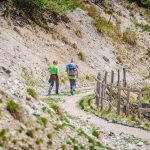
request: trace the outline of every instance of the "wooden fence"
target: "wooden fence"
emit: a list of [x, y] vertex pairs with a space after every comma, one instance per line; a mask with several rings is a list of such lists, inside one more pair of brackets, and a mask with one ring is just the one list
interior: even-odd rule
[[[118, 70], [117, 75], [117, 82], [114, 82], [114, 71], [111, 71], [111, 78], [109, 84], [107, 80], [108, 76], [108, 74], [106, 71], [104, 76], [103, 80], [100, 73], [99, 73], [96, 79], [97, 83], [96, 88], [96, 103], [97, 107], [101, 109], [102, 112], [104, 110], [104, 106], [106, 101], [109, 102], [109, 107], [112, 107], [112, 101], [116, 100], [116, 112], [119, 116], [121, 112], [121, 106], [124, 107], [125, 107], [125, 112], [127, 116], [129, 115], [130, 107], [130, 101], [133, 96], [137, 98], [136, 99], [138, 106], [138, 117], [141, 118], [141, 114], [145, 112], [146, 113], [150, 112], [150, 108], [142, 108], [142, 102], [141, 104], [142, 96], [145, 94], [150, 94], [150, 90], [147, 90], [143, 91], [140, 89], [132, 89], [131, 87], [127, 87], [126, 74], [126, 70], [127, 69], [123, 68], [123, 83], [120, 82], [120, 70]], [[122, 106], [122, 99], [124, 99], [124, 106]], [[115, 100], [114, 97], [114, 90], [116, 91], [115, 94]]]

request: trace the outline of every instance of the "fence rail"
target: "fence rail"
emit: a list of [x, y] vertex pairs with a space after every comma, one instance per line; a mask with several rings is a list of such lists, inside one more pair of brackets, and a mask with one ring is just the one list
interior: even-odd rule
[[119, 116], [121, 112], [122, 98], [124, 98], [125, 102], [124, 104], [125, 110], [126, 115], [128, 116], [130, 111], [130, 102], [133, 95], [137, 97], [136, 98], [138, 109], [138, 115], [139, 119], [141, 117], [141, 113], [150, 113], [150, 108], [142, 108], [142, 104], [141, 99], [142, 101], [142, 96], [146, 94], [150, 94], [150, 90], [146, 90], [142, 91], [141, 89], [132, 89], [131, 87], [127, 87], [126, 74], [126, 70], [127, 69], [123, 68], [123, 84], [120, 83], [120, 70], [118, 70], [118, 77], [116, 84], [114, 81], [114, 71], [111, 71], [111, 78], [110, 83], [107, 83], [107, 77], [108, 73], [106, 72], [105, 71], [105, 75], [103, 79], [102, 80], [100, 72], [96, 78], [97, 83], [96, 86], [96, 104], [99, 109], [99, 106], [102, 111], [104, 108], [104, 106], [106, 99], [109, 103], [110, 108], [113, 105], [111, 104], [114, 97], [114, 91], [115, 89], [115, 93], [116, 107], [117, 113]]

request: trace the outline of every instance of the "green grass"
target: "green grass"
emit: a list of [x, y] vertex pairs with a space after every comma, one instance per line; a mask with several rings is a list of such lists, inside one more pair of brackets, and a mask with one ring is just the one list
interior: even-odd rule
[[83, 37], [82, 33], [80, 29], [76, 29], [78, 30], [75, 30], [75, 33], [77, 37], [82, 38]]
[[32, 138], [36, 137], [35, 136], [35, 131], [32, 129], [30, 129], [26, 131], [26, 135]]
[[47, 127], [48, 121], [47, 119], [43, 117], [39, 117], [38, 119], [38, 123], [44, 126], [45, 127]]
[[29, 72], [27, 68], [23, 67], [21, 71], [22, 71], [22, 74], [21, 75], [25, 81], [25, 84], [28, 86], [34, 86], [38, 84], [39, 83], [35, 80], [33, 78]]
[[8, 98], [7, 105], [7, 109], [14, 118], [21, 121], [23, 120], [23, 113], [21, 105], [20, 107], [19, 104], [15, 103], [13, 100], [9, 99]]
[[81, 61], [85, 61], [85, 56], [84, 52], [80, 51], [77, 55], [78, 55], [78, 57]]
[[101, 117], [107, 120], [109, 120], [115, 123], [121, 123], [127, 125], [143, 128], [149, 130], [150, 130], [150, 122], [147, 120], [143, 120], [145, 121], [138, 119], [136, 115], [130, 115], [127, 117], [126, 118], [125, 114], [121, 113], [121, 115], [119, 116], [113, 111], [108, 109], [108, 110], [101, 111], [98, 109], [91, 107], [91, 103], [94, 103], [91, 101], [95, 100], [94, 97], [94, 95], [90, 95], [86, 97], [85, 97], [80, 101], [78, 105], [79, 105], [80, 108], [86, 111]]
[[6, 130], [5, 129], [1, 129], [0, 132], [0, 138], [3, 138], [6, 134]]
[[37, 99], [37, 94], [34, 89], [30, 88], [28, 88], [27, 91], [28, 94], [34, 98]]
[[44, 142], [45, 141], [41, 138], [37, 138], [36, 141], [37, 146], [38, 145]]
[[135, 33], [136, 32], [134, 32], [129, 29], [128, 29], [125, 31], [124, 32], [122, 36], [122, 40], [128, 44], [132, 46], [136, 46], [137, 42], [137, 37]]
[[100, 17], [96, 19], [95, 20], [95, 25], [98, 31], [104, 35], [109, 37], [113, 39], [114, 41], [121, 42], [121, 35], [119, 31], [118, 26], [113, 25], [110, 21], [108, 24], [108, 19], [107, 21], [104, 17]]

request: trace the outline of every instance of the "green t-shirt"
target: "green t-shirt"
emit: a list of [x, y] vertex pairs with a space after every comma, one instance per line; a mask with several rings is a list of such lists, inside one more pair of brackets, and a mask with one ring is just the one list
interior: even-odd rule
[[59, 67], [55, 65], [52, 65], [48, 67], [49, 72], [52, 76], [53, 73], [54, 75], [59, 73]]

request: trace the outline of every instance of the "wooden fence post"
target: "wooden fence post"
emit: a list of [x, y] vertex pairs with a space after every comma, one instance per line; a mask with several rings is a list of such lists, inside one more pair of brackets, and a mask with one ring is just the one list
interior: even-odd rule
[[127, 92], [127, 98], [126, 111], [126, 116], [130, 115], [129, 114], [129, 110], [130, 102], [130, 89], [128, 89]]
[[137, 100], [138, 102], [138, 117], [141, 118], [141, 109], [140, 111], [141, 105], [141, 95], [142, 97], [141, 89], [138, 94]]
[[117, 84], [119, 87], [120, 83], [120, 70], [118, 68], [118, 79]]
[[[105, 72], [104, 83], [105, 84], [107, 84], [107, 74], [109, 73]], [[104, 85], [104, 93], [103, 97], [105, 98], [106, 94], [107, 85]]]
[[111, 71], [111, 78], [110, 91], [109, 102], [110, 100], [109, 105], [109, 110], [111, 108], [111, 104], [110, 104], [112, 100], [113, 91], [113, 87], [112, 87], [114, 80], [114, 71]]
[[99, 104], [101, 93], [101, 83], [100, 82], [101, 78], [101, 74], [99, 72], [97, 76], [97, 81], [96, 94], [96, 104], [97, 108], [99, 108]]
[[103, 110], [103, 106], [104, 94], [104, 87], [105, 89], [104, 84], [105, 83], [103, 79], [101, 87], [101, 112]]
[[127, 69], [123, 68], [123, 86], [126, 87], [127, 86], [126, 77], [126, 70]]
[[121, 90], [119, 85], [118, 88], [118, 94], [117, 107], [117, 114], [120, 115], [120, 111], [121, 99]]

